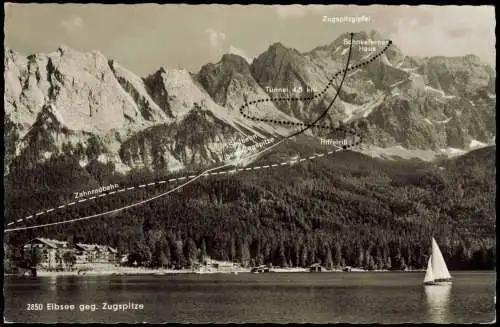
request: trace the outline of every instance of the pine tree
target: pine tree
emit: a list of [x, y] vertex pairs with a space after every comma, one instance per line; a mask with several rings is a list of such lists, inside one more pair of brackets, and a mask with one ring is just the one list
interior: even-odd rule
[[364, 266], [365, 257], [364, 255], [364, 251], [360, 248], [359, 247], [358, 253], [358, 257], [356, 262], [356, 266], [361, 268], [362, 267]]
[[235, 240], [233, 236], [231, 236], [230, 247], [230, 257], [231, 261], [235, 261], [237, 257], [236, 249]]
[[341, 247], [339, 243], [336, 243], [335, 246], [335, 258], [334, 263], [336, 267], [342, 266], [342, 254]]
[[172, 260], [175, 266], [175, 268], [179, 269], [183, 268], [186, 264], [186, 261], [183, 252], [183, 244], [182, 240], [177, 240], [173, 242]]
[[334, 264], [333, 262], [332, 255], [330, 247], [328, 247], [327, 250], [325, 264], [326, 268], [331, 269], [333, 269]]
[[248, 245], [246, 241], [247, 240], [243, 240], [240, 246], [240, 251], [241, 263], [243, 267], [247, 267], [249, 265], [250, 259], [250, 253]]
[[185, 242], [185, 249], [184, 253], [189, 265], [192, 267], [196, 260], [198, 255], [198, 251], [196, 245], [193, 240], [189, 237], [188, 237]]
[[390, 256], [387, 256], [385, 264], [385, 269], [389, 270], [392, 269], [392, 265]]
[[302, 247], [301, 254], [301, 267], [307, 267], [308, 265], [308, 252], [309, 252], [306, 244], [304, 243]]
[[287, 260], [285, 255], [285, 251], [283, 242], [281, 241], [279, 246], [278, 255], [278, 265], [282, 267], [286, 267], [287, 265]]
[[205, 238], [203, 238], [202, 241], [201, 245], [200, 254], [199, 260], [204, 264], [206, 263], [207, 257], [207, 251], [206, 247]]

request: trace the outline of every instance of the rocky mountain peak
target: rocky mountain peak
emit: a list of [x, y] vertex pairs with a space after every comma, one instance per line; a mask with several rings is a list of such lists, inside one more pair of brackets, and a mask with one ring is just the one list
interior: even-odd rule
[[23, 56], [19, 54], [19, 53], [12, 49], [7, 47], [5, 47], [4, 50], [4, 64], [6, 69], [10, 62], [11, 63], [18, 63], [21, 58], [23, 58]]
[[249, 74], [250, 72], [250, 66], [248, 62], [242, 57], [238, 55], [234, 54], [224, 54], [220, 62], [223, 66], [235, 71], [239, 73]]
[[58, 47], [57, 51], [60, 56], [62, 56], [66, 53], [74, 51], [74, 50], [67, 46], [63, 44]]
[[[224, 54], [219, 62], [206, 64], [196, 76], [185, 70], [160, 68], [143, 79], [97, 51], [81, 52], [62, 45], [53, 53], [25, 56], [5, 47], [5, 88], [4, 103], [8, 144], [15, 145], [28, 134], [32, 136], [25, 145], [35, 152], [41, 152], [38, 140], [49, 140], [53, 146], [44, 148], [53, 153], [70, 137], [77, 141], [85, 133], [111, 140], [113, 156], [119, 148], [130, 155], [124, 165], [134, 167], [153, 162], [159, 166], [163, 159], [171, 169], [172, 165], [189, 166], [191, 161], [209, 163], [214, 161], [221, 141], [242, 127], [284, 136], [289, 132], [286, 127], [266, 123], [273, 120], [308, 122], [327, 106], [336, 91], [330, 86], [324, 98], [310, 101], [273, 101], [281, 93], [307, 98], [309, 93], [321, 91], [336, 72], [343, 69], [347, 58], [350, 33], [343, 33], [332, 43], [303, 54], [276, 42], [250, 64], [240, 55]], [[374, 127], [366, 135], [366, 142], [375, 146], [388, 147], [397, 145], [424, 149], [467, 148], [471, 142], [486, 142], [494, 137], [495, 71], [490, 67], [481, 64], [478, 56], [417, 58], [404, 55], [394, 44], [374, 61], [349, 73], [339, 97], [324, 123], [328, 124], [340, 120], [349, 122], [364, 118]], [[367, 62], [387, 45], [388, 38], [376, 31], [354, 33], [354, 40], [382, 41], [373, 46], [356, 44], [351, 54], [351, 65]], [[247, 115], [262, 119], [249, 119], [241, 114], [240, 109], [245, 102], [265, 98], [272, 101], [256, 102], [244, 109]], [[153, 126], [156, 131], [125, 145], [124, 141]], [[207, 123], [212, 137], [204, 138], [196, 126]], [[187, 125], [181, 124], [202, 111], [210, 113]], [[8, 161], [18, 155], [13, 146], [9, 146]], [[120, 139], [110, 136], [120, 132]], [[314, 131], [312, 135], [321, 136]]]
[[469, 62], [477, 64], [481, 64], [481, 60], [478, 56], [473, 54], [469, 54], [469, 55], [464, 56], [464, 59]]
[[54, 104], [50, 103], [48, 103], [43, 106], [37, 117], [37, 121], [39, 124], [43, 124], [46, 126], [56, 127], [60, 127], [64, 126], [64, 120], [61, 114], [57, 109]]
[[283, 44], [279, 42], [274, 42], [276, 43], [271, 44], [269, 48], [268, 47], [268, 52], [269, 50], [273, 51], [282, 50], [287, 50], [288, 48], [283, 45]]
[[289, 48], [285, 46], [281, 43], [277, 42], [272, 44], [264, 54], [278, 55], [281, 56], [285, 54], [290, 55], [300, 55], [300, 54], [297, 50], [293, 48]]

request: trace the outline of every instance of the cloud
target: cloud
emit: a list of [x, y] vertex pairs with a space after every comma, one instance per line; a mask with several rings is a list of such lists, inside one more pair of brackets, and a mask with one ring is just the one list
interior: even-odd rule
[[222, 41], [226, 38], [226, 35], [223, 33], [219, 31], [212, 29], [208, 28], [204, 31], [209, 34], [209, 39], [210, 43], [213, 48], [218, 48], [218, 50], [221, 46]]
[[73, 32], [75, 30], [82, 28], [84, 24], [83, 21], [84, 20], [80, 17], [76, 16], [66, 20], [61, 21], [61, 26], [69, 33]]
[[250, 64], [252, 63], [253, 59], [250, 58], [246, 52], [242, 49], [235, 47], [231, 45], [229, 48], [228, 52], [231, 54], [233, 54], [238, 55], [242, 57]]
[[412, 12], [412, 20], [408, 14], [396, 21], [391, 37], [397, 46], [410, 55], [425, 56], [431, 55], [427, 49], [432, 49], [432, 55], [459, 56], [474, 53], [485, 59], [489, 57], [494, 58], [491, 54], [495, 52], [495, 42], [494, 23], [495, 19], [493, 6], [480, 6], [476, 7], [464, 6], [446, 6], [441, 7], [422, 6]]
[[326, 6], [322, 5], [275, 5], [276, 12], [280, 18], [295, 18], [304, 16], [310, 13], [319, 13], [325, 10], [330, 9]]

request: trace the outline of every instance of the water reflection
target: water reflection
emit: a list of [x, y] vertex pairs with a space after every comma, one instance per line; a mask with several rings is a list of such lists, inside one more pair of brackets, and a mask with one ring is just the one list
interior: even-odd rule
[[425, 293], [427, 302], [429, 317], [433, 323], [447, 323], [450, 321], [449, 312], [450, 296], [451, 288], [451, 284], [446, 285], [437, 285], [425, 286]]
[[51, 291], [56, 291], [57, 277], [55, 276], [49, 276], [48, 283], [50, 292]]

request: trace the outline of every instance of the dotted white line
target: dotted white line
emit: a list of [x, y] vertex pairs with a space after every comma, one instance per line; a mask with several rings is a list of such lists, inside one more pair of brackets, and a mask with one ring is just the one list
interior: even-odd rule
[[[302, 162], [308, 160], [312, 160], [316, 158], [322, 157], [326, 155], [330, 155], [340, 150], [330, 151], [326, 153], [318, 154], [307, 157], [309, 158], [304, 158], [278, 163], [267, 165], [250, 167], [244, 168], [234, 169], [226, 171], [208, 173], [203, 176], [211, 176], [220, 175], [238, 172], [243, 171], [258, 170], [273, 167], [292, 165], [298, 162]], [[60, 209], [79, 203], [113, 194], [132, 190], [136, 188], [143, 188], [147, 186], [151, 186], [159, 184], [163, 184], [169, 182], [173, 182], [197, 177], [195, 175], [186, 176], [155, 182], [151, 182], [146, 184], [142, 184], [138, 186], [134, 186], [107, 193], [103, 193], [98, 195], [61, 205], [56, 208]], [[45, 211], [42, 211], [33, 215], [23, 218], [17, 220], [17, 221], [8, 223], [5, 225], [9, 226], [15, 223], [30, 219], [36, 216], [51, 212], [55, 210], [55, 208], [52, 208]]]
[[[110, 212], [115, 212], [119, 210], [123, 210], [125, 208], [132, 207], [138, 205], [142, 203], [148, 202], [162, 195], [159, 195], [148, 200], [142, 201], [133, 205], [127, 206], [123, 208], [113, 210]], [[288, 164], [292, 165], [297, 162], [302, 162], [308, 159], [304, 158], [293, 161], [280, 163], [283, 166]], [[102, 215], [103, 214], [99, 214], [81, 218], [77, 218], [66, 222], [81, 220], [84, 219], [88, 219], [94, 217]], [[189, 182], [179, 186], [177, 188], [166, 193], [163, 194], [171, 193], [177, 189], [179, 191], [182, 186], [186, 185], [192, 181], [187, 181]], [[253, 167], [253, 170], [257, 170], [263, 168], [269, 168], [269, 164], [265, 166]], [[281, 143], [283, 140], [276, 144], [261, 151], [254, 155], [254, 156], [275, 146]], [[203, 174], [203, 173], [197, 176], [193, 176], [193, 181], [198, 178], [202, 176], [207, 176], [210, 174]], [[36, 228], [34, 227], [24, 227], [26, 228], [21, 228], [6, 230], [4, 231], [10, 231], [15, 230]], [[213, 168], [206, 171], [206, 172], [222, 168], [229, 165], [226, 165], [214, 168]], [[183, 180], [187, 178], [185, 177], [178, 178], [169, 180], [170, 181]], [[49, 210], [38, 213], [41, 215], [48, 212], [55, 210], [50, 208]], [[38, 226], [38, 227], [58, 224], [60, 223], [53, 223], [47, 224]], [[100, 197], [115, 193], [116, 191], [98, 196]], [[310, 156], [309, 159], [311, 160], [320, 156], [316, 155], [314, 156]], [[348, 66], [344, 72], [351, 70], [356, 67], [351, 67], [350, 70]], [[390, 40], [388, 45], [384, 51], [393, 43]], [[25, 219], [29, 219], [39, 214], [35, 214]], [[66, 205], [69, 206], [75, 204], [75, 201]], [[136, 187], [130, 187], [126, 190], [131, 190]], [[138, 186], [141, 188], [146, 186], [145, 184]], [[326, 154], [331, 154], [336, 151], [331, 151]], [[83, 202], [88, 199], [84, 199], [77, 202]], [[24, 219], [20, 219], [16, 221], [19, 222], [24, 220]], [[155, 185], [155, 183], [150, 183], [147, 185]], [[227, 172], [222, 172], [218, 174], [223, 174]], [[14, 223], [12, 222], [6, 225], [10, 225]], [[339, 152], [341, 148], [337, 147]], [[232, 170], [235, 171], [243, 171], [241, 170]], [[325, 89], [320, 93], [324, 93]], [[276, 165], [271, 165], [271, 167], [275, 166]], [[261, 100], [257, 102], [263, 102]], [[215, 176], [218, 173], [214, 173]], [[352, 38], [353, 33], [350, 37]], [[298, 99], [297, 97], [293, 99]], [[249, 170], [248, 168], [244, 170]], [[57, 208], [64, 207], [61, 206]], [[191, 178], [191, 176], [187, 177]], [[248, 106], [248, 104], [245, 105]]]

